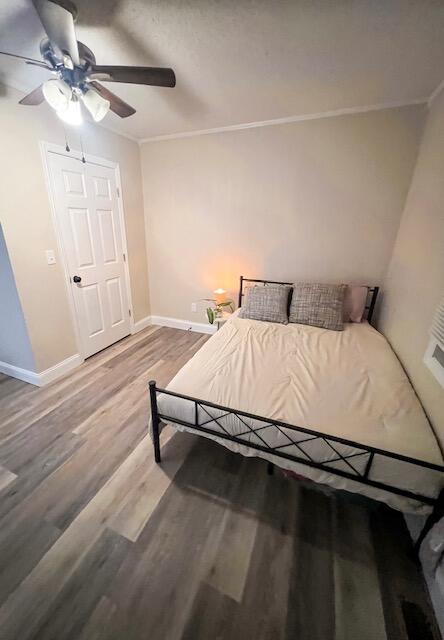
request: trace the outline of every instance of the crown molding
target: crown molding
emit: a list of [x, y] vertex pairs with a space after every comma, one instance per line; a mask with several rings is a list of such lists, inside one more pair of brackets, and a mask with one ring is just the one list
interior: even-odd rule
[[442, 91], [444, 88], [444, 79], [436, 88], [432, 93], [427, 102], [429, 109], [433, 102], [438, 96]]
[[390, 102], [366, 106], [345, 108], [323, 112], [291, 116], [267, 120], [225, 126], [208, 129], [161, 135], [140, 139], [139, 144], [176, 139], [234, 131], [279, 125], [298, 122], [343, 116], [404, 107], [428, 104], [429, 98], [423, 98], [414, 100]]
[[[352, 107], [315, 113], [297, 115], [261, 121], [248, 122], [206, 129], [172, 133], [143, 138], [139, 138], [123, 132], [117, 128], [108, 124], [90, 122], [103, 129], [123, 137], [141, 146], [146, 143], [171, 140], [226, 132], [280, 125], [299, 122], [357, 114], [420, 105], [426, 105], [430, 108], [431, 104], [438, 96], [444, 88], [444, 79], [428, 97], [407, 101], [395, 101], [359, 107]], [[6, 86], [26, 94], [29, 90], [19, 83], [8, 79], [8, 83], [2, 83]]]

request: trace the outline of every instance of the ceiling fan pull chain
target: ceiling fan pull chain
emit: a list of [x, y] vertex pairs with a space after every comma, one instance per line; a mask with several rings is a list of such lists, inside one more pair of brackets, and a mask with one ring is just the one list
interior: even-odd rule
[[70, 152], [70, 148], [68, 142], [66, 129], [64, 124], [62, 124], [64, 133], [65, 141], [65, 149], [68, 153]]
[[81, 152], [82, 156], [81, 161], [82, 159], [82, 163], [86, 163], [86, 161], [83, 148], [83, 145], [82, 136], [80, 132], [79, 136]]

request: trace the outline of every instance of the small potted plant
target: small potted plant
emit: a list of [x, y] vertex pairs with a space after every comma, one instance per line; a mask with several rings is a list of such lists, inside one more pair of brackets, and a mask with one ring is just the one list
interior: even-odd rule
[[207, 307], [206, 311], [208, 320], [210, 324], [214, 324], [217, 319], [221, 317], [225, 308], [229, 308], [231, 313], [234, 311], [234, 304], [232, 300], [224, 300], [226, 292], [222, 289], [218, 289], [213, 292], [217, 297], [210, 299], [201, 299], [204, 301], [212, 303], [213, 306]]

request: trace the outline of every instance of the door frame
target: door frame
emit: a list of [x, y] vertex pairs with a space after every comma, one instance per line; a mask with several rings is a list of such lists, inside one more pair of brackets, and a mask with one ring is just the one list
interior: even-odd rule
[[[75, 304], [70, 271], [57, 211], [56, 203], [49, 165], [49, 153], [76, 159], [81, 162], [83, 155], [80, 149], [72, 149], [68, 152], [63, 146], [41, 140], [39, 144], [43, 167], [46, 188], [50, 204], [51, 215], [56, 238], [57, 247], [63, 268], [65, 284], [78, 353], [84, 362], [85, 356], [82, 344], [80, 328]], [[92, 155], [88, 153], [86, 157], [86, 162], [109, 168], [114, 170], [117, 190], [118, 216], [122, 240], [122, 248], [125, 255], [124, 264], [124, 270], [128, 299], [128, 304], [130, 312], [130, 334], [134, 333], [135, 329], [134, 314], [131, 290], [131, 285], [125, 219], [125, 215], [119, 163], [107, 159]]]

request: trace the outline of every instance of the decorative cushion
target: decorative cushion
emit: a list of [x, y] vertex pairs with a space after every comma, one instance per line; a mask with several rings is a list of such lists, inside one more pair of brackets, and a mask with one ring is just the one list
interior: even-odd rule
[[291, 288], [290, 286], [276, 285], [268, 285], [264, 286], [254, 286], [249, 289], [247, 294], [245, 303], [242, 307], [238, 317], [277, 323], [288, 324], [288, 299]]
[[339, 331], [343, 330], [343, 304], [346, 285], [310, 284], [312, 283], [298, 283], [294, 285], [292, 300], [290, 308], [289, 322], [294, 323], [299, 323]]
[[362, 321], [368, 296], [368, 287], [364, 286], [351, 285], [347, 285], [344, 296], [343, 317], [344, 322], [352, 322], [359, 323]]

